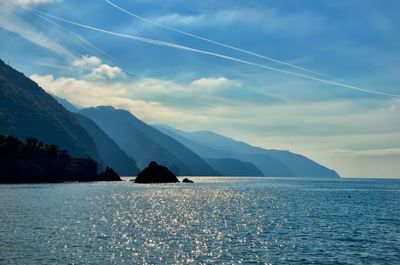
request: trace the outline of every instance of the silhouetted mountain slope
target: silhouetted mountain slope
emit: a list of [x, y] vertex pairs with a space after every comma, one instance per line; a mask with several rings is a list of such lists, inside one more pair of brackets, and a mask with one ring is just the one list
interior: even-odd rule
[[256, 167], [262, 171], [265, 176], [309, 177], [320, 178], [318, 177], [337, 178], [340, 177], [335, 171], [327, 168], [301, 155], [295, 154], [288, 151], [274, 150], [269, 150], [249, 145], [209, 131], [189, 132], [180, 131], [164, 125], [157, 125], [156, 128], [181, 142], [202, 157], [219, 158], [233, 158], [253, 163]]
[[206, 158], [205, 161], [216, 170], [222, 174], [224, 176], [263, 176], [263, 174], [256, 166], [249, 162], [244, 162], [236, 159], [228, 158], [215, 159], [213, 158]]
[[320, 177], [337, 178], [341, 177], [333, 170], [321, 165], [306, 157], [302, 155], [292, 153], [288, 151], [280, 150], [267, 150], [268, 154], [272, 157], [280, 161], [291, 168], [295, 176], [300, 176], [318, 178]]
[[56, 100], [56, 101], [60, 104], [66, 109], [71, 112], [75, 113], [79, 112], [80, 108], [79, 108], [64, 98], [61, 98], [55, 95], [51, 94]]
[[102, 107], [83, 109], [80, 113], [90, 118], [104, 131], [129, 155], [135, 159], [139, 168], [144, 168], [153, 160], [168, 167], [177, 175], [220, 175], [196, 154], [174, 139], [162, 133], [156, 129], [139, 120], [129, 112], [124, 110], [118, 110], [111, 107], [106, 107]]
[[119, 175], [128, 176], [133, 176], [138, 174], [139, 170], [137, 167], [135, 160], [127, 155], [108, 135], [97, 126], [95, 122], [84, 116], [80, 114], [73, 114], [77, 119], [81, 125], [89, 134], [93, 139], [97, 147], [99, 154], [105, 165], [112, 167]]
[[[262, 172], [264, 176], [289, 176], [293, 175], [292, 171], [286, 166], [281, 162], [265, 154], [251, 153], [243, 153], [237, 152], [231, 148], [227, 148], [227, 150], [222, 146], [211, 146], [210, 140], [207, 140], [207, 143], [199, 142], [193, 139], [189, 139], [190, 135], [186, 137], [186, 132], [176, 130], [170, 127], [161, 127], [163, 126], [155, 126], [161, 131], [179, 141], [202, 157], [205, 158], [211, 158], [218, 159], [231, 158], [252, 163], [254, 165]], [[226, 141], [227, 138], [222, 136], [223, 137], [222, 142]]]
[[66, 150], [61, 150], [55, 145], [48, 145], [41, 142], [34, 138], [29, 137], [24, 142], [13, 136], [6, 136], [0, 135], [0, 183], [46, 183], [80, 181], [118, 181], [122, 179], [111, 169], [107, 167], [105, 172], [97, 174], [98, 165], [92, 158], [75, 158], [70, 156]]
[[221, 149], [212, 147], [195, 141], [184, 136], [184, 132], [178, 133], [180, 132], [168, 126], [162, 125], [153, 125], [153, 127], [175, 139], [198, 154], [200, 157], [207, 158], [229, 158], [234, 156], [234, 152], [230, 152], [226, 150]]
[[101, 162], [94, 141], [85, 130], [80, 125], [73, 115], [59, 104], [52, 96], [48, 94], [34, 82], [19, 72], [13, 69], [0, 60], [0, 134], [10, 135], [14, 135], [20, 138], [34, 137], [44, 142], [57, 145], [63, 149], [68, 149], [71, 155], [79, 157], [85, 157], [89, 156], [99, 162]]

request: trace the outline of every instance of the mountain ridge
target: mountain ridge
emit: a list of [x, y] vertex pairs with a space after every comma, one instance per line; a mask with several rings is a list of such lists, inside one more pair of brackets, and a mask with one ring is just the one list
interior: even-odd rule
[[176, 140], [145, 123], [126, 110], [116, 109], [110, 106], [97, 106], [99, 107], [82, 109], [80, 113], [96, 122], [98, 126], [110, 136], [126, 153], [134, 158], [140, 168], [146, 167], [150, 162], [154, 160], [169, 167], [177, 175], [220, 175], [199, 156]]
[[114, 169], [119, 175], [128, 176], [135, 176], [139, 171], [136, 165], [136, 161], [131, 157], [126, 154], [115, 141], [110, 138], [104, 131], [99, 128], [95, 122], [84, 116], [78, 113], [74, 113], [74, 115], [77, 119], [81, 125], [89, 134], [93, 139], [97, 147], [100, 156], [106, 165]]
[[[202, 157], [220, 158], [233, 158], [252, 163], [262, 171], [265, 176], [300, 177], [307, 177], [318, 178], [320, 177], [335, 178], [341, 177], [333, 170], [321, 165], [314, 161], [302, 155], [293, 153], [285, 150], [281, 150], [265, 149], [247, 144], [213, 132], [207, 131], [187, 132], [159, 124], [154, 126], [165, 133], [177, 139], [197, 153]], [[271, 171], [275, 166], [279, 166], [279, 170]]]
[[252, 163], [231, 158], [222, 158], [218, 159], [210, 158], [204, 158], [205, 161], [216, 170], [222, 174], [224, 176], [249, 176], [256, 177], [263, 176], [263, 173]]

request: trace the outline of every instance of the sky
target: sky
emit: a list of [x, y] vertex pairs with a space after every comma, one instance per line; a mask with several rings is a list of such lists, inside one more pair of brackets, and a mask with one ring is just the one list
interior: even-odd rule
[[290, 1], [248, 0], [193, 1], [173, 0], [156, 1], [88, 0], [0, 0], [0, 58], [30, 77], [47, 91], [82, 107], [105, 105], [126, 109], [149, 124], [164, 124], [187, 131], [210, 130], [254, 145], [272, 149], [283, 149], [302, 154], [337, 171], [343, 177], [381, 177], [400, 178], [400, 18], [398, 14], [400, 2], [396, 0]]

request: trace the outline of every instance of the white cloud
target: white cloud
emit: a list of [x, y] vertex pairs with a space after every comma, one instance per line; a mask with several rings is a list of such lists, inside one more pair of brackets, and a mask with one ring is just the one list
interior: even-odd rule
[[191, 88], [204, 90], [208, 90], [223, 89], [231, 87], [238, 87], [241, 85], [239, 81], [233, 80], [228, 79], [224, 77], [218, 77], [216, 78], [202, 78], [192, 81], [189, 86]]
[[80, 58], [75, 59], [72, 63], [72, 65], [76, 67], [89, 68], [100, 65], [102, 61], [101, 60], [101, 59], [95, 56], [92, 56], [84, 55]]
[[303, 11], [299, 12], [283, 12], [273, 8], [265, 7], [261, 9], [246, 8], [221, 10], [216, 12], [206, 12], [193, 15], [189, 15], [178, 13], [173, 13], [150, 17], [149, 19], [158, 23], [170, 26], [192, 27], [227, 26], [238, 24], [257, 26], [267, 32], [273, 33], [295, 35], [302, 35], [317, 31], [322, 27], [324, 20], [323, 18], [312, 13]]
[[124, 76], [122, 69], [116, 66], [111, 66], [107, 64], [102, 63], [102, 61], [99, 57], [86, 55], [84, 55], [80, 58], [76, 59], [72, 62], [72, 66], [80, 68], [80, 70], [89, 70], [90, 72], [87, 76], [91, 78], [98, 79], [114, 79], [118, 77]]
[[[31, 22], [26, 22], [16, 15], [22, 10], [15, 10], [19, 7], [9, 2], [0, 2], [0, 27], [10, 32], [15, 33], [19, 35], [23, 38], [37, 45], [57, 54], [70, 59], [74, 58], [73, 54], [66, 48], [53, 39], [49, 38], [36, 28], [35, 28]], [[20, 0], [21, 4], [26, 5], [30, 5], [51, 2], [49, 1], [26, 1]]]
[[170, 14], [169, 14], [158, 16], [151, 19], [156, 22], [161, 24], [172, 25], [196, 25], [204, 22], [206, 16], [202, 15], [187, 15], [176, 13], [172, 13]]
[[334, 150], [334, 153], [340, 156], [360, 157], [361, 156], [375, 157], [378, 156], [378, 157], [385, 156], [391, 156], [395, 155], [400, 156], [400, 148], [388, 148], [384, 149], [374, 149], [360, 150], [356, 150], [338, 149]]
[[123, 73], [121, 68], [114, 66], [110, 66], [106, 64], [102, 64], [97, 67], [93, 68], [91, 74], [88, 76], [92, 77], [97, 78], [103, 79], [101, 78], [114, 79], [121, 76], [122, 74]]
[[130, 92], [133, 96], [137, 96], [141, 97], [146, 96], [161, 96], [179, 94], [184, 93], [188, 90], [184, 87], [172, 81], [163, 80], [159, 79], [146, 77], [141, 79], [133, 84], [134, 89], [131, 89]]
[[[211, 92], [207, 93], [200, 89], [193, 89], [190, 85], [186, 86], [175, 82], [162, 80], [153, 78], [144, 78], [129, 82], [125, 79], [120, 79], [111, 83], [103, 79], [94, 79], [91, 75], [83, 76], [79, 79], [70, 77], [65, 77], [55, 78], [51, 75], [32, 75], [31, 78], [46, 90], [71, 102], [84, 107], [90, 107], [102, 105], [108, 105], [129, 110], [140, 118], [151, 123], [166, 123], [173, 124], [178, 121], [184, 123], [208, 124], [211, 120], [221, 121], [221, 115], [228, 112], [214, 96]], [[230, 82], [229, 79], [223, 78], [217, 79], [209, 78], [215, 81], [211, 87], [222, 86]], [[208, 78], [203, 78], [192, 82], [202, 84]], [[105, 73], [112, 77], [112, 75], [106, 71], [110, 70], [107, 66]], [[198, 111], [201, 109], [207, 108], [207, 112]], [[234, 83], [238, 81], [231, 81]]]
[[8, 31], [16, 33], [25, 39], [33, 43], [46, 49], [56, 53], [62, 56], [66, 56], [68, 58], [74, 58], [73, 54], [64, 47], [57, 42], [51, 39], [44, 35], [35, 28], [21, 21], [13, 21], [7, 20], [3, 17], [0, 17], [0, 27]]
[[165, 107], [159, 102], [154, 101], [137, 99], [131, 96], [125, 84], [119, 83], [108, 84], [94, 81], [74, 78], [70, 77], [65, 77], [55, 78], [51, 75], [32, 75], [31, 78], [47, 91], [60, 97], [65, 98], [75, 104], [85, 107], [93, 107], [101, 105], [110, 105], [115, 107], [129, 110], [140, 118], [149, 121], [158, 121], [161, 119], [168, 120], [181, 119], [184, 114]]

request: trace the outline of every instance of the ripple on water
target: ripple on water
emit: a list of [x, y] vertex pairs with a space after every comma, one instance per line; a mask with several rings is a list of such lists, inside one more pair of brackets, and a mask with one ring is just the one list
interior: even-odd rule
[[[379, 182], [379, 188], [367, 187], [365, 183], [308, 181], [304, 184], [291, 180], [245, 179], [198, 179], [197, 185], [139, 185], [127, 182], [119, 183], [32, 185], [16, 191], [12, 186], [5, 185], [1, 187], [0, 264], [51, 264], [58, 263], [119, 264], [127, 263], [158, 264], [263, 263], [328, 263], [361, 264], [376, 263], [397, 264], [400, 260], [400, 233], [398, 213], [400, 208], [399, 185], [385, 189], [385, 185]], [[352, 199], [348, 198], [349, 189], [352, 193]], [[388, 198], [392, 204], [387, 205]]]

